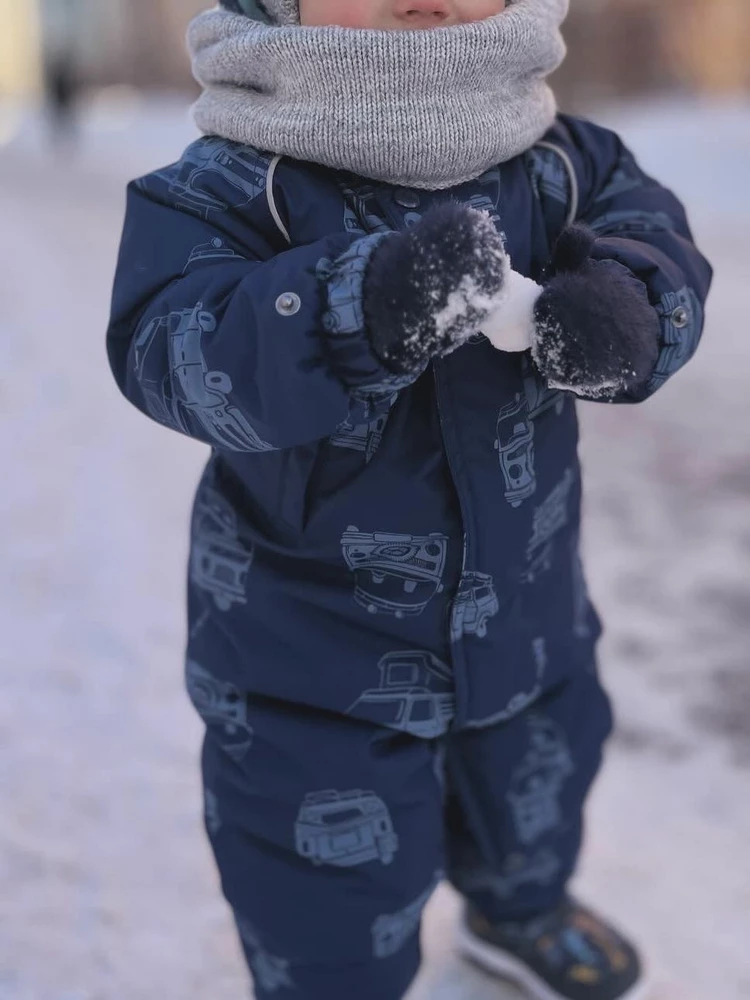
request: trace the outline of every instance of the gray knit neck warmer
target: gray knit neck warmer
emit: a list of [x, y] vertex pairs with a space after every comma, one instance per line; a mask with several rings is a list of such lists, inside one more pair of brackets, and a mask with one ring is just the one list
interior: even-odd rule
[[428, 30], [390, 31], [261, 23], [241, 15], [215, 9], [199, 16], [191, 23], [188, 38], [195, 76], [206, 89], [193, 110], [199, 129], [262, 149], [394, 184], [431, 189], [447, 188], [468, 181], [531, 147], [552, 124], [556, 112], [554, 97], [545, 80], [562, 61], [565, 50], [560, 31], [570, 0], [515, 0], [504, 13], [478, 22]]

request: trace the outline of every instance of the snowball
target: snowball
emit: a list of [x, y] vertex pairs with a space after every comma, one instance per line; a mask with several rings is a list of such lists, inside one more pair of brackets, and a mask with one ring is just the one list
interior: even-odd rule
[[531, 348], [534, 338], [534, 308], [543, 288], [532, 280], [513, 270], [509, 270], [499, 301], [482, 326], [482, 332], [496, 349], [507, 352], [521, 352]]

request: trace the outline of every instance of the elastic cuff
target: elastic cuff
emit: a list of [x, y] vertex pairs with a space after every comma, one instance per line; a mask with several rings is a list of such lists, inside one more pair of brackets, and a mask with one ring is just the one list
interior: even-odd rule
[[322, 325], [325, 332], [325, 342], [332, 368], [348, 389], [368, 389], [374, 392], [383, 387], [383, 391], [395, 391], [414, 380], [412, 376], [405, 380], [404, 376], [395, 375], [386, 368], [373, 350], [367, 335], [363, 303], [365, 275], [372, 255], [382, 240], [388, 237], [390, 233], [381, 233], [366, 236], [352, 244], [325, 272], [327, 307], [322, 317]]

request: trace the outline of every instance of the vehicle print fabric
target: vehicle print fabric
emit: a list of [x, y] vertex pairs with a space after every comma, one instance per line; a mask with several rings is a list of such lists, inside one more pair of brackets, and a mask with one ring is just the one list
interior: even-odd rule
[[[260, 998], [398, 1000], [417, 968], [419, 915], [442, 870], [493, 919], [538, 912], [558, 900], [578, 857], [582, 806], [612, 720], [596, 674], [595, 647], [601, 628], [586, 588], [579, 551], [581, 488], [575, 403], [572, 395], [548, 390], [527, 355], [499, 353], [480, 335], [413, 378], [396, 378], [383, 369], [368, 344], [360, 296], [369, 255], [387, 232], [412, 224], [437, 200], [452, 197], [486, 209], [503, 232], [515, 270], [541, 281], [573, 194], [559, 155], [542, 146], [448, 192], [403, 190], [303, 163], [273, 157], [212, 136], [194, 142], [180, 162], [131, 185], [108, 342], [112, 370], [127, 397], [153, 419], [212, 448], [194, 505], [188, 593], [187, 687], [206, 726], [204, 764], [206, 824]], [[695, 248], [680, 203], [643, 173], [612, 132], [563, 116], [546, 138], [565, 152], [576, 169], [580, 219], [601, 233], [596, 253], [620, 261], [645, 282], [664, 334], [659, 363], [641, 398], [656, 390], [690, 358], [699, 340], [711, 270]]]
[[[574, 866], [580, 844], [582, 806], [599, 764], [601, 747], [611, 727], [610, 708], [593, 669], [578, 671], [568, 683], [538, 698], [530, 712], [521, 712], [505, 724], [454, 733], [438, 740], [410, 734], [400, 726], [389, 727], [309, 708], [303, 712], [289, 702], [247, 695], [247, 723], [255, 735], [251, 751], [237, 762], [228, 757], [221, 728], [208, 726], [203, 750], [203, 771], [207, 797], [206, 827], [238, 926], [258, 998], [400, 1000], [419, 965], [419, 929], [422, 912], [443, 873], [491, 919], [519, 919], [555, 906]], [[411, 681], [415, 671], [400, 670]]]

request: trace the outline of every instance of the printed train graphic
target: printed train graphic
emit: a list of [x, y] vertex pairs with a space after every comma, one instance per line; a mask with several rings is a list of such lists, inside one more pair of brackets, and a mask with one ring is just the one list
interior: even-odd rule
[[[261, 439], [241, 412], [229, 399], [233, 386], [229, 375], [220, 371], [209, 371], [202, 350], [202, 338], [216, 331], [217, 323], [214, 314], [203, 310], [200, 302], [195, 308], [176, 311], [154, 319], [145, 326], [134, 343], [135, 373], [142, 387], [149, 412], [157, 421], [188, 434], [192, 433], [188, 418], [193, 417], [213, 443], [229, 450], [243, 452], [264, 452], [274, 449]], [[156, 369], [161, 371], [158, 357], [164, 349], [165, 340], [170, 373], [156, 381], [149, 379], [149, 354], [153, 348], [157, 357]]]
[[173, 166], [150, 175], [148, 179], [139, 182], [140, 186], [151, 185], [157, 180], [167, 184], [170, 197], [177, 206], [206, 220], [210, 219], [212, 213], [221, 214], [231, 209], [247, 205], [265, 192], [270, 158], [240, 143], [215, 138], [210, 140], [198, 140], [187, 148], [181, 160]]
[[400, 618], [422, 614], [431, 599], [443, 589], [442, 578], [446, 560], [448, 537], [438, 533], [422, 536], [400, 534], [360, 532], [356, 526], [350, 526], [342, 536], [341, 543], [345, 562], [355, 576], [355, 601], [373, 615], [380, 612]]

